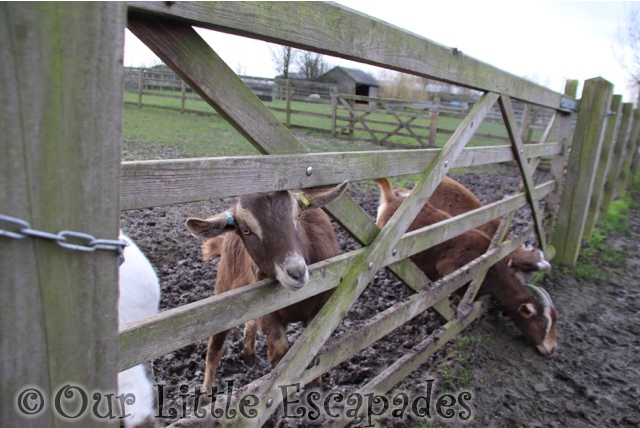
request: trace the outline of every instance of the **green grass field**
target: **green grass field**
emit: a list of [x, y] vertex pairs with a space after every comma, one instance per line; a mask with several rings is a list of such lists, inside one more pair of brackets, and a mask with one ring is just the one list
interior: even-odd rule
[[[180, 109], [180, 99], [158, 95], [179, 95], [178, 93], [158, 92], [157, 95], [143, 95], [143, 105], [153, 105], [159, 108], [148, 107], [138, 108], [128, 104], [125, 109], [125, 139], [140, 142], [145, 141], [163, 145], [171, 145], [187, 152], [187, 156], [206, 156], [256, 154], [256, 150], [245, 141], [243, 137], [221, 118], [216, 116], [201, 116], [189, 113], [182, 114], [161, 109], [165, 107], [176, 109]], [[293, 101], [291, 107], [294, 112], [299, 111], [326, 115], [326, 117], [316, 117], [292, 113], [291, 120], [292, 127], [304, 127], [331, 130], [331, 105], [327, 104]], [[380, 146], [356, 140], [359, 138], [370, 138], [369, 133], [363, 130], [355, 130], [354, 140], [330, 138], [326, 133], [318, 133], [325, 141], [321, 144], [308, 147], [313, 151], [335, 151], [380, 149]], [[486, 122], [478, 128], [478, 133], [502, 137], [506, 137], [506, 130], [503, 124]], [[214, 113], [213, 109], [202, 100], [187, 99], [185, 107], [190, 110], [206, 113]], [[285, 122], [285, 112], [274, 109], [285, 109], [285, 100], [274, 100], [265, 104], [281, 122]], [[454, 131], [462, 119], [440, 116], [437, 128]], [[365, 117], [375, 121], [395, 121], [394, 117], [381, 112], [373, 112]], [[418, 143], [413, 137], [393, 136], [388, 140], [395, 143], [409, 144], [419, 147]], [[481, 146], [505, 144], [505, 142], [474, 138], [468, 146]], [[393, 131], [398, 124], [387, 124], [369, 123], [369, 129], [381, 131]], [[448, 139], [450, 134], [438, 133], [436, 143], [437, 147], [442, 147]], [[137, 103], [139, 96], [135, 93], [124, 93], [124, 102]], [[430, 126], [429, 118], [425, 117], [414, 120], [411, 124], [426, 127]], [[428, 130], [416, 128], [415, 132], [427, 140]], [[338, 110], [338, 116], [348, 116], [348, 111], [342, 108]], [[534, 140], [540, 137], [542, 131], [536, 130], [533, 135]], [[345, 126], [347, 121], [339, 121], [338, 126]], [[407, 120], [409, 116], [399, 116], [403, 120]], [[191, 98], [197, 95], [189, 94]], [[384, 134], [377, 134], [379, 138]]]

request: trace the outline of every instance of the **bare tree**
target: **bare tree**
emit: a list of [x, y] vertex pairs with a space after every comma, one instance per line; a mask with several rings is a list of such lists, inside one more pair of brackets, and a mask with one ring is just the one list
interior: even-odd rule
[[631, 3], [626, 10], [624, 24], [618, 30], [613, 50], [622, 68], [628, 73], [629, 79], [629, 84], [633, 89], [636, 95], [636, 106], [640, 106], [640, 7], [636, 4]]
[[385, 70], [379, 73], [379, 77], [382, 82], [379, 94], [383, 97], [409, 100], [424, 101], [428, 100], [429, 92], [428, 88], [430, 81], [425, 78], [402, 73]]
[[290, 69], [297, 55], [297, 50], [288, 46], [279, 46], [275, 47], [270, 47], [273, 62], [277, 71], [278, 75], [282, 75], [286, 80], [289, 76]]
[[329, 65], [323, 55], [307, 51], [301, 51], [298, 56], [297, 64], [299, 68], [299, 72], [302, 73], [307, 80], [314, 80], [327, 71], [328, 71]]

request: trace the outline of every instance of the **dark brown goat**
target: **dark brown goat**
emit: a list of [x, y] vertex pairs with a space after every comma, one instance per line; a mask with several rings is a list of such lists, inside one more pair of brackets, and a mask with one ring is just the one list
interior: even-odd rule
[[[533, 343], [544, 356], [551, 355], [557, 346], [556, 337], [556, 311], [547, 293], [538, 288], [533, 288], [533, 296], [516, 276], [509, 266], [509, 259], [505, 258], [490, 268], [478, 294], [489, 294], [495, 297], [528, 340]], [[485, 253], [491, 242], [490, 238], [480, 230], [473, 229], [411, 257], [412, 261], [433, 281], [437, 280], [465, 265]], [[450, 214], [436, 208], [427, 202], [408, 229], [409, 231], [421, 228], [451, 218]], [[379, 213], [377, 224], [382, 227], [386, 224], [407, 196], [395, 195], [388, 201]]]
[[[429, 200], [430, 204], [436, 208], [454, 216], [474, 210], [483, 206], [479, 199], [467, 188], [452, 178], [445, 176], [434, 191]], [[542, 252], [530, 245], [525, 245], [515, 250], [508, 256], [510, 265], [522, 283], [526, 283], [540, 271], [547, 271], [551, 270], [551, 264], [546, 261]], [[391, 184], [387, 178], [373, 180], [379, 184], [381, 191], [381, 198], [377, 222], [379, 222], [379, 217], [386, 204], [398, 197], [406, 197], [411, 191], [403, 188], [392, 189]], [[499, 219], [494, 219], [476, 228], [491, 238], [495, 235], [500, 223]]]
[[[333, 228], [327, 215], [319, 208], [340, 196], [348, 186], [345, 182], [327, 190], [306, 191], [304, 197], [297, 199], [294, 194], [284, 191], [242, 196], [233, 209], [205, 219], [189, 218], [185, 224], [194, 236], [210, 239], [203, 244], [203, 256], [205, 260], [220, 255], [215, 291], [215, 295], [250, 284], [265, 278], [277, 278], [282, 285], [291, 290], [298, 290], [308, 282], [309, 275], [307, 265], [338, 255], [339, 247]], [[307, 323], [315, 316], [330, 296], [331, 291], [327, 291], [264, 316], [245, 325], [245, 358], [250, 361], [255, 357], [254, 341], [257, 328], [267, 335], [269, 360], [273, 367], [289, 349], [285, 330], [288, 323], [301, 321]], [[229, 330], [215, 334], [210, 338], [207, 351], [203, 391], [206, 395], [211, 390]]]

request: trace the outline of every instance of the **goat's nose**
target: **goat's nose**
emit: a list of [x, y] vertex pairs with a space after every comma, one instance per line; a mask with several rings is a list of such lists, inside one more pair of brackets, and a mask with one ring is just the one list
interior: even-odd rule
[[551, 343], [549, 343], [546, 341], [541, 344], [537, 345], [537, 348], [540, 353], [545, 356], [549, 356], [553, 354], [555, 352], [557, 345], [555, 342]]
[[307, 269], [305, 265], [300, 264], [300, 265], [291, 266], [286, 269], [287, 274], [293, 279], [300, 282], [305, 278], [306, 273]]

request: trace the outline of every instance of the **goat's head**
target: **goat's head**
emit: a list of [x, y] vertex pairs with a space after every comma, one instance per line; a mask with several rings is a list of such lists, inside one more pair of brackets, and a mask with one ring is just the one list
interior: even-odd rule
[[334, 200], [342, 194], [348, 185], [346, 181], [339, 185], [328, 188], [305, 189], [304, 193], [294, 193], [287, 191], [281, 191], [242, 196], [232, 209], [212, 216], [206, 219], [189, 218], [186, 222], [186, 226], [194, 236], [204, 238], [213, 238], [225, 233], [234, 232], [240, 237], [248, 253], [258, 269], [258, 277], [263, 278], [277, 278], [287, 289], [298, 290], [307, 283], [309, 276], [301, 239], [300, 216], [306, 210], [323, 206]]
[[544, 253], [540, 250], [527, 243], [513, 252], [508, 256], [509, 260], [509, 265], [514, 271], [520, 281], [524, 284], [528, 283], [535, 277], [538, 272], [551, 270], [551, 265], [545, 258]]
[[[507, 268], [503, 260], [490, 269], [486, 279], [492, 283], [493, 293], [501, 302], [508, 315], [529, 342], [535, 345], [539, 352], [546, 356], [552, 355], [557, 346], [557, 313], [550, 296], [543, 288], [527, 284], [523, 286], [519, 279], [514, 275], [512, 269]], [[503, 290], [496, 290], [500, 286]]]

